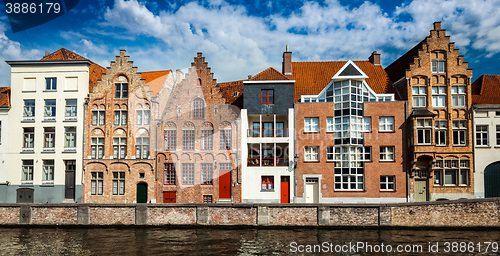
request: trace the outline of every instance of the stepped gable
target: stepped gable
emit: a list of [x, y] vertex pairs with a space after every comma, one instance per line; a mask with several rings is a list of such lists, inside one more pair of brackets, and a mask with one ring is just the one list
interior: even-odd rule
[[403, 55], [388, 66], [385, 69], [385, 71], [389, 77], [393, 82], [397, 82], [401, 78], [406, 76], [406, 70], [410, 68], [410, 64], [414, 63], [415, 58], [419, 57], [418, 51], [422, 49], [422, 45], [426, 42], [426, 39], [425, 39], [416, 45], [410, 50]]
[[11, 88], [9, 87], [0, 87], [0, 107], [3, 108], [7, 108], [11, 106], [10, 99]]
[[472, 85], [472, 104], [500, 104], [500, 75], [483, 75], [477, 79]]

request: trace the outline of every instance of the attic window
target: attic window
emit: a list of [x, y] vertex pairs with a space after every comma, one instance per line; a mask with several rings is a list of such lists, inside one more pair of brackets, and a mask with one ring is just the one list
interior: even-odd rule
[[236, 97], [240, 94], [238, 93], [240, 92], [236, 91], [234, 92], [233, 93], [233, 97]]
[[202, 82], [201, 84], [201, 79], [198, 78], [196, 84], [197, 86], [201, 86]]

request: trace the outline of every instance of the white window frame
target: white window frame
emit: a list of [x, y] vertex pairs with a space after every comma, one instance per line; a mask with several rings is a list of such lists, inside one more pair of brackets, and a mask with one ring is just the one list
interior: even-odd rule
[[[57, 113], [57, 101], [54, 99], [45, 99], [44, 102], [44, 119], [47, 120], [55, 120]], [[48, 105], [50, 104], [48, 103], [54, 103], [52, 104]]]
[[363, 128], [364, 132], [371, 132], [371, 117], [363, 117]]
[[[453, 122], [452, 120], [453, 127], [452, 131], [453, 135], [453, 146], [466, 146], [467, 144], [467, 135], [466, 137], [467, 129], [467, 121], [465, 120], [454, 120]], [[459, 143], [455, 143], [455, 139], [457, 135]]]
[[426, 86], [413, 86], [412, 88], [413, 106], [414, 107], [426, 107], [426, 96], [427, 98], [426, 91]]
[[[380, 176], [380, 191], [395, 191], [396, 189], [396, 177], [393, 175], [389, 175], [387, 176]], [[392, 188], [389, 188], [390, 185], [392, 185]]]
[[54, 180], [54, 160], [43, 160], [43, 167], [42, 180], [42, 184], [53, 184]]
[[[43, 151], [54, 151], [55, 147], [55, 127], [44, 127], [44, 144]], [[48, 130], [52, 128], [52, 131]]]
[[127, 155], [127, 138], [125, 137], [113, 137], [113, 159], [125, 159]]
[[437, 108], [441, 108], [446, 106], [446, 86], [432, 86], [432, 107]]
[[[419, 145], [428, 145], [432, 144], [432, 119], [416, 119], [416, 125], [417, 139], [416, 144]], [[420, 139], [422, 135], [422, 142], [420, 142]]]
[[[447, 144], [447, 139], [446, 141], [447, 133], [447, 120], [435, 120], [435, 145], [438, 146], [446, 146]], [[440, 143], [443, 142], [445, 143]]]
[[[395, 147], [393, 146], [381, 146], [380, 149], [380, 161], [384, 161], [389, 162], [395, 161]], [[392, 149], [392, 153], [391, 150], [388, 149]]]
[[327, 120], [327, 127], [326, 132], [334, 132], [335, 130], [334, 118], [332, 117], [328, 117]]
[[55, 77], [47, 77], [49, 78], [45, 78], [46, 85], [45, 87], [45, 91], [57, 91], [57, 78]]
[[113, 125], [116, 126], [126, 126], [127, 124], [128, 118], [128, 114], [127, 110], [114, 110], [114, 120]]
[[319, 130], [319, 118], [305, 118], [304, 123], [304, 131], [307, 132], [318, 132]]
[[[78, 103], [77, 99], [66, 99], [65, 102], [65, 119], [68, 120], [75, 120], [77, 119], [77, 115]], [[72, 104], [73, 103], [75, 104]]]
[[379, 120], [379, 133], [380, 131], [385, 132], [393, 132], [394, 130], [394, 117], [380, 117]]
[[150, 123], [150, 110], [148, 109], [144, 109], [142, 110], [136, 110], [136, 125], [149, 125]]
[[466, 98], [466, 89], [465, 85], [460, 85], [456, 86], [452, 86], [452, 107], [456, 107], [460, 108], [461, 107], [465, 107], [466, 103], [465, 104]]
[[[34, 127], [24, 127], [23, 130], [23, 152], [26, 151], [34, 151], [34, 144], [35, 140]], [[31, 131], [29, 130], [27, 129], [31, 129]]]
[[[35, 115], [35, 111], [36, 101], [33, 99], [27, 99], [25, 100], [24, 100], [23, 119], [23, 121], [34, 121]], [[30, 103], [30, 105], [27, 105], [27, 103]], [[32, 106], [31, 104], [32, 102]]]
[[431, 67], [432, 73], [445, 73], [445, 64], [446, 62], [442, 60], [435, 60], [431, 61]]
[[[65, 136], [64, 147], [64, 151], [75, 151], [76, 153], [76, 148], [77, 132], [77, 128], [73, 126], [71, 127], [65, 127]], [[74, 132], [73, 130], [74, 128]]]
[[304, 161], [308, 161], [313, 162], [319, 161], [319, 147], [317, 146], [305, 146], [304, 149]]
[[[480, 146], [478, 147], [485, 146], [489, 146], [488, 129], [488, 125], [476, 125], [476, 146]], [[483, 142], [487, 141], [486, 142], [486, 143]]]
[[21, 184], [33, 184], [34, 165], [34, 160], [30, 159], [23, 159], [22, 162], [22, 177]]
[[334, 161], [335, 159], [335, 147], [333, 146], [327, 146], [327, 161]]

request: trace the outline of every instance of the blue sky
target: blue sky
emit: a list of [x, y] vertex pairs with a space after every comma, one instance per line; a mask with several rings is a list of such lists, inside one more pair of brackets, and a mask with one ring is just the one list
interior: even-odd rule
[[274, 67], [281, 71], [282, 52], [289, 43], [293, 61], [346, 60], [365, 60], [375, 50], [382, 54], [382, 66], [387, 66], [428, 35], [434, 21], [442, 21], [442, 26], [473, 69], [473, 80], [483, 74], [500, 74], [500, 0], [452, 0], [376, 1], [342, 0], [308, 1], [290, 0], [259, 0], [255, 1], [227, 0], [188, 1], [184, 0], [80, 0], [79, 4], [68, 13], [52, 21], [34, 28], [12, 34], [4, 6], [0, 6], [0, 76], [5, 77], [0, 86], [10, 86], [10, 68], [3, 60], [40, 59], [46, 52], [53, 52], [63, 46], [105, 67], [118, 55], [120, 49], [125, 49], [140, 71], [188, 68], [198, 52], [202, 52], [219, 82], [244, 79], [249, 75], [254, 75], [268, 67]]

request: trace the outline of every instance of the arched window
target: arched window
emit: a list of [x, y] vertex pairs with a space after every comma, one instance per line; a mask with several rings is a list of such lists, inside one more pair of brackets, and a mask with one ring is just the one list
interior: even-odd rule
[[196, 83], [197, 86], [201, 86], [202, 84], [202, 83], [201, 79], [198, 78], [196, 82]]
[[193, 103], [193, 118], [204, 118], [204, 102], [203, 100], [198, 98], [199, 99], [195, 99]]

